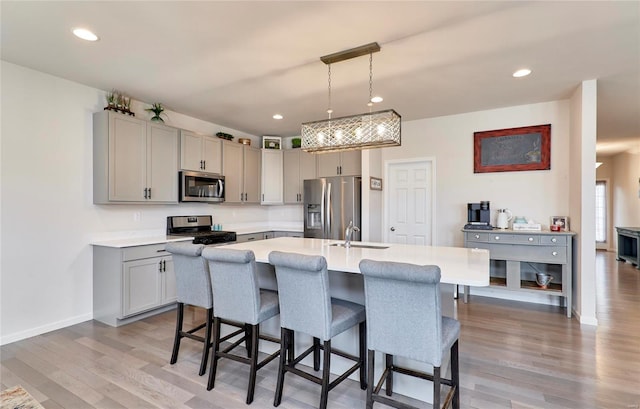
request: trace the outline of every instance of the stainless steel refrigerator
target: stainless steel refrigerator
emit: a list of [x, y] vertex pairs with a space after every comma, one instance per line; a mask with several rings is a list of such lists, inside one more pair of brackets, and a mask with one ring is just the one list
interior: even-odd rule
[[[329, 177], [304, 181], [304, 238], [316, 238], [345, 240], [345, 230], [352, 220], [355, 227], [361, 227], [361, 177], [357, 176], [349, 177]], [[361, 241], [361, 232], [353, 232], [352, 240]]]

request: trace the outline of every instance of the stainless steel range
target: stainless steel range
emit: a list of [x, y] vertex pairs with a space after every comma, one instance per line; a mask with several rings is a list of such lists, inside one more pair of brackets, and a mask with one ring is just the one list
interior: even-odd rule
[[194, 237], [193, 244], [203, 244], [207, 245], [234, 242], [236, 241], [236, 233], [228, 231], [212, 231], [212, 216], [208, 215], [200, 216], [171, 216], [167, 217], [167, 235], [172, 236], [190, 236]]

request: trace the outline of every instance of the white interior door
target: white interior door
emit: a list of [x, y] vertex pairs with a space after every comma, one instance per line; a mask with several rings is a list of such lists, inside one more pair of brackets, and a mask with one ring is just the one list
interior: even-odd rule
[[428, 159], [406, 161], [392, 161], [385, 163], [387, 186], [385, 197], [385, 242], [421, 245], [433, 245], [434, 237], [433, 215], [434, 211], [434, 183], [433, 160]]

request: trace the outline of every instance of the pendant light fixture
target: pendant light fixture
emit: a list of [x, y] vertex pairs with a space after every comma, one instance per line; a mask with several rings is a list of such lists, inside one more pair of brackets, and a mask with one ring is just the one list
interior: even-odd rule
[[[303, 123], [301, 132], [302, 140], [302, 147], [304, 151], [317, 153], [350, 150], [395, 146], [401, 145], [401, 116], [392, 109], [373, 112], [371, 109], [374, 103], [382, 101], [382, 98], [373, 96], [373, 74], [372, 53], [380, 51], [380, 46], [376, 42], [325, 56], [320, 58], [328, 67], [328, 119]], [[365, 55], [369, 53], [369, 99], [367, 103], [370, 112], [344, 117], [332, 118], [331, 95], [331, 64]]]

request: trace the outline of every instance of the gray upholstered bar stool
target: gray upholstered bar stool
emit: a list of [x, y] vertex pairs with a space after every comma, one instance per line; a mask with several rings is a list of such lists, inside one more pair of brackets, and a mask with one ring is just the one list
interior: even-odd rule
[[[290, 372], [321, 385], [320, 409], [326, 409], [329, 391], [355, 371], [360, 369], [360, 382], [362, 390], [366, 388], [366, 326], [364, 306], [352, 302], [331, 298], [329, 290], [329, 281], [326, 260], [321, 256], [312, 256], [274, 251], [269, 254], [269, 262], [275, 266], [281, 313], [281, 347], [278, 379], [274, 401], [274, 407], [281, 403], [285, 373]], [[331, 338], [359, 324], [359, 357], [331, 348]], [[332, 353], [356, 361], [355, 365], [330, 383], [330, 362]], [[298, 363], [312, 352], [314, 353], [314, 369], [319, 370], [319, 351], [323, 349], [323, 364], [322, 379], [295, 367]], [[294, 350], [294, 330], [313, 336], [313, 345], [296, 358]], [[289, 353], [290, 359], [285, 360], [285, 352]], [[318, 341], [323, 340], [323, 346]]]
[[[250, 373], [246, 403], [249, 404], [253, 401], [257, 371], [279, 355], [279, 349], [258, 363], [258, 347], [260, 339], [280, 343], [279, 339], [265, 335], [260, 335], [259, 328], [261, 323], [279, 314], [278, 296], [276, 292], [259, 288], [254, 252], [247, 250], [236, 250], [212, 247], [206, 247], [201, 254], [208, 261], [214, 298], [214, 329], [213, 354], [207, 387], [208, 391], [214, 388], [218, 360], [222, 357], [250, 365]], [[245, 337], [233, 343], [224, 349], [220, 350], [220, 324], [223, 319], [245, 323], [248, 329]], [[248, 357], [243, 357], [230, 352], [244, 340], [247, 340]]]
[[[212, 294], [208, 269], [206, 263], [200, 256], [204, 245], [187, 242], [176, 242], [166, 244], [165, 250], [172, 254], [176, 276], [177, 310], [176, 326], [173, 350], [170, 363], [176, 364], [181, 341], [185, 337], [204, 343], [199, 373], [200, 376], [205, 373], [211, 341], [211, 329], [213, 306]], [[184, 304], [186, 304], [206, 309], [206, 317], [204, 322], [189, 330], [183, 331]], [[205, 327], [204, 338], [193, 334], [198, 331]]]
[[[393, 372], [433, 381], [433, 408], [440, 408], [440, 394], [441, 384], [448, 385], [450, 389], [444, 401], [444, 409], [451, 403], [453, 408], [458, 409], [460, 403], [459, 392], [458, 340], [460, 332], [459, 321], [442, 316], [440, 300], [440, 268], [436, 266], [420, 266], [403, 263], [362, 260], [359, 266], [364, 278], [365, 301], [368, 326], [367, 331], [368, 349], [368, 370], [367, 409], [372, 409], [374, 401], [397, 408], [412, 409], [417, 408], [379, 394], [382, 385], [386, 379], [386, 396], [392, 396]], [[433, 374], [413, 370], [393, 365], [393, 355], [400, 356], [432, 365]], [[374, 351], [382, 352], [385, 356], [385, 369], [378, 383], [374, 386]], [[449, 349], [451, 354], [451, 380], [441, 377], [442, 360]]]
[[[166, 245], [165, 250], [172, 255], [176, 277], [177, 311], [176, 326], [173, 350], [170, 361], [171, 365], [176, 363], [182, 338], [189, 338], [204, 343], [199, 373], [200, 377], [205, 373], [211, 342], [211, 332], [213, 317], [213, 297], [208, 264], [201, 256], [204, 245], [187, 242], [173, 242]], [[183, 330], [184, 308], [185, 304], [206, 309], [206, 321], [193, 328], [186, 331]], [[204, 337], [193, 334], [205, 327]], [[243, 329], [227, 336], [230, 338], [244, 331]], [[226, 322], [226, 324], [235, 324]]]

